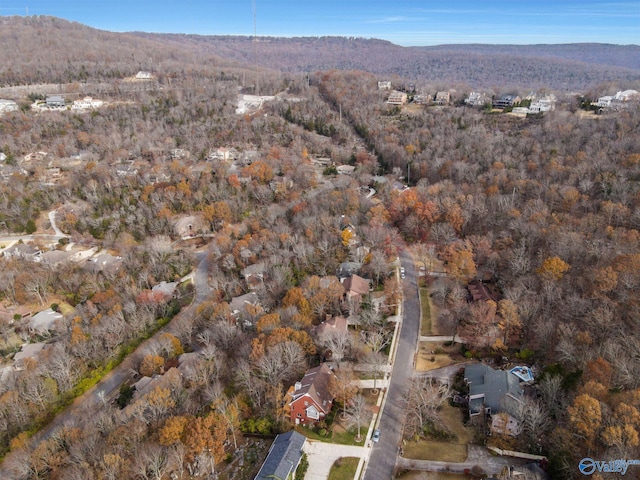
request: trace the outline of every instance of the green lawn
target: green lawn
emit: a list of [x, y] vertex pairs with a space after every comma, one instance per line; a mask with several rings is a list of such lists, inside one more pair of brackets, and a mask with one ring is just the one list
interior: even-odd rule
[[422, 317], [421, 320], [421, 335], [425, 336], [432, 335], [436, 335], [437, 333], [433, 327], [432, 316], [432, 307], [430, 298], [428, 290], [426, 287], [420, 287], [420, 291], [421, 313]]
[[[330, 430], [327, 436], [323, 436], [307, 428], [301, 427], [296, 427], [295, 430], [310, 439], [330, 443], [345, 445], [351, 445], [362, 446], [364, 442], [355, 442], [355, 436], [358, 433], [354, 430], [337, 432]], [[369, 425], [363, 425], [361, 431], [363, 438], [366, 433], [366, 429]]]
[[451, 462], [464, 462], [467, 458], [467, 445], [455, 444], [447, 442], [420, 439], [417, 441], [407, 441], [403, 447], [404, 453], [404, 457], [419, 460], [427, 460]]
[[335, 461], [329, 473], [328, 480], [353, 480], [356, 472], [357, 466], [359, 462], [359, 458], [353, 457], [343, 457]]

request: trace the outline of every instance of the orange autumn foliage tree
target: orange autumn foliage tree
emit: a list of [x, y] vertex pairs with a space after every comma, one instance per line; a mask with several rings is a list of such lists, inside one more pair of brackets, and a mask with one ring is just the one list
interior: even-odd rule
[[566, 272], [570, 269], [570, 265], [558, 257], [554, 256], [552, 257], [547, 257], [536, 271], [542, 279], [550, 281], [560, 281]]

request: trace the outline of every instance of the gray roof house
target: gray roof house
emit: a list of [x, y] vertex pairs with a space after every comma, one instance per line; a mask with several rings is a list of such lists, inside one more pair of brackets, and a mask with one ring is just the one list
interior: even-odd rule
[[469, 416], [479, 415], [484, 407], [486, 413], [493, 414], [504, 412], [515, 412], [524, 400], [524, 391], [517, 376], [507, 371], [495, 370], [487, 365], [481, 364], [476, 364], [465, 367], [464, 378], [469, 385]]
[[294, 431], [290, 431], [286, 433], [278, 435], [271, 447], [269, 453], [255, 479], [255, 480], [278, 479], [285, 480], [292, 479], [303, 455], [302, 448], [306, 439], [303, 435]]

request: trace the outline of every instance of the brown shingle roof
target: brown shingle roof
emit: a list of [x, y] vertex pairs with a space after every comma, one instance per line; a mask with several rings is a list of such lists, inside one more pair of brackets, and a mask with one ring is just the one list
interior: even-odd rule
[[296, 389], [292, 394], [293, 398], [292, 403], [296, 401], [300, 398], [306, 395], [310, 396], [319, 409], [325, 414], [329, 412], [333, 398], [329, 391], [329, 385], [330, 379], [333, 374], [329, 367], [325, 364], [308, 370], [298, 384], [300, 388]]

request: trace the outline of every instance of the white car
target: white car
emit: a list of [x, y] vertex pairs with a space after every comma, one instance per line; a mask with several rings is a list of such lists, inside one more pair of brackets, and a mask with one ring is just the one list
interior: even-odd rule
[[376, 430], [374, 430], [372, 437], [372, 441], [377, 444], [380, 438], [380, 432], [377, 428]]

